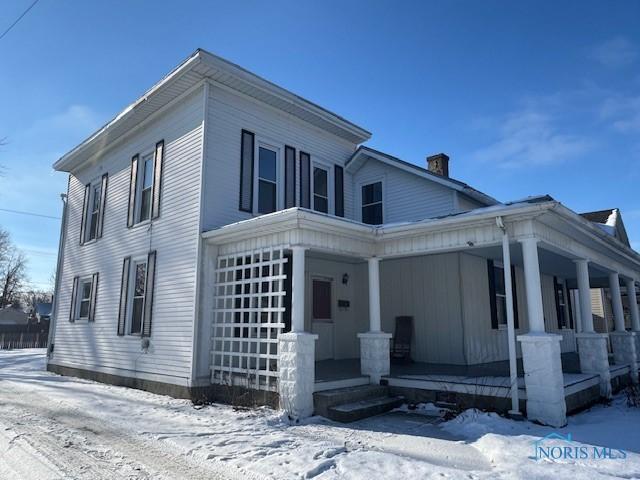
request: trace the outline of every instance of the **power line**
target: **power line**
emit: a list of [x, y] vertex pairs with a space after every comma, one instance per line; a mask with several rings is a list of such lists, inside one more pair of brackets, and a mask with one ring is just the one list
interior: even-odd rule
[[14, 210], [10, 209], [0, 208], [0, 211], [16, 214], [26, 215], [57, 220], [61, 220], [61, 218], [44, 214]]
[[14, 21], [0, 36], [0, 40], [6, 35], [7, 35], [10, 30], [33, 8], [38, 2], [40, 0], [36, 0]]

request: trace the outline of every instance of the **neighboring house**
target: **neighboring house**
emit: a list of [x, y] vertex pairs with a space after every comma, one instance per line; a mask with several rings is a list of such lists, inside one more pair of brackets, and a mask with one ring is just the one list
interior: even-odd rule
[[50, 321], [52, 306], [52, 302], [36, 302], [32, 314], [33, 318], [33, 322], [40, 325], [44, 325], [48, 326]]
[[[608, 288], [594, 288], [591, 292], [591, 296], [592, 310], [594, 318], [594, 325], [596, 332], [604, 333], [608, 333], [614, 330], [614, 316], [610, 293]], [[605, 232], [611, 235], [630, 248], [630, 244], [622, 218], [622, 215], [619, 209], [608, 209], [592, 212], [581, 213], [581, 216], [594, 223]], [[631, 322], [629, 304], [627, 297], [627, 292], [623, 288], [623, 300], [625, 316], [625, 326], [631, 329]]]
[[17, 308], [13, 308], [12, 306], [8, 306], [0, 309], [0, 332], [3, 327], [9, 327], [13, 328], [19, 326], [26, 326], [28, 323], [28, 314], [21, 309]]
[[[362, 145], [370, 138], [369, 132], [335, 114], [210, 53], [198, 50], [123, 112], [55, 163], [55, 170], [69, 172], [48, 370], [185, 397], [244, 399], [238, 391], [251, 391], [255, 401], [281, 404], [293, 416], [306, 416], [314, 411], [343, 420], [395, 405], [398, 393], [415, 401], [439, 401], [515, 412], [525, 409], [529, 418], [560, 427], [566, 422], [566, 414], [604, 395], [629, 376], [636, 378], [635, 336], [618, 327], [614, 347], [616, 365], [608, 365], [605, 338], [593, 332], [589, 287], [610, 282], [624, 285], [633, 291], [640, 271], [640, 255], [602, 229], [546, 195], [504, 204], [449, 176], [449, 158], [443, 154], [431, 156], [423, 168]], [[410, 346], [411, 363], [391, 364], [390, 343], [399, 316], [412, 316], [410, 338], [399, 334]], [[349, 410], [329, 402], [363, 399], [363, 407]], [[570, 289], [582, 292], [575, 307], [568, 299]], [[337, 388], [348, 388], [342, 397], [326, 393]], [[632, 308], [635, 330], [640, 330], [637, 309]]]

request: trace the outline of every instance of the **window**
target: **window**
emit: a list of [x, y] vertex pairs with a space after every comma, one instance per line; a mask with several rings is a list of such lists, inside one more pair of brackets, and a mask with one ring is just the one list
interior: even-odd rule
[[506, 296], [504, 278], [504, 267], [494, 264], [494, 270], [493, 268], [494, 276], [495, 293], [496, 305], [496, 311], [498, 327], [504, 327], [507, 325], [506, 310]]
[[362, 186], [362, 222], [367, 224], [378, 225], [383, 223], [382, 191], [382, 182], [377, 182]]
[[101, 190], [101, 184], [97, 184], [92, 187], [91, 196], [91, 201], [90, 203], [91, 207], [89, 213], [89, 227], [87, 241], [94, 240], [97, 236], [98, 225], [100, 212]]
[[556, 305], [557, 319], [558, 329], [569, 328], [567, 320], [566, 310], [567, 306], [567, 301], [563, 284], [559, 282], [555, 276], [554, 279], [554, 285]]
[[312, 303], [313, 307], [313, 320], [323, 320], [330, 321], [332, 317], [331, 314], [331, 281], [315, 279], [313, 281]]
[[143, 175], [141, 180], [139, 208], [139, 215], [138, 213], [139, 222], [149, 220], [151, 212], [151, 208], [153, 187], [154, 165], [154, 157], [153, 153], [143, 157]]
[[328, 206], [329, 202], [328, 191], [328, 172], [325, 168], [317, 167], [314, 167], [313, 180], [313, 209], [320, 212], [328, 213]]
[[79, 302], [78, 311], [79, 312], [78, 317], [80, 319], [88, 319], [90, 310], [91, 302], [92, 278], [80, 280]]
[[142, 331], [146, 285], [146, 281], [147, 265], [146, 260], [134, 263], [132, 285], [131, 305], [130, 320], [130, 334], [135, 335], [140, 335]]
[[277, 210], [277, 151], [261, 146], [258, 148], [258, 212], [262, 214], [273, 212]]

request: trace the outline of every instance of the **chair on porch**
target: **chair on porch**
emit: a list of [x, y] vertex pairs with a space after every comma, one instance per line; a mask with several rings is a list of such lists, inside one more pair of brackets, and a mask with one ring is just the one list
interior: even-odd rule
[[395, 332], [393, 337], [390, 358], [392, 363], [411, 363], [411, 344], [413, 328], [413, 316], [399, 316], [395, 318]]

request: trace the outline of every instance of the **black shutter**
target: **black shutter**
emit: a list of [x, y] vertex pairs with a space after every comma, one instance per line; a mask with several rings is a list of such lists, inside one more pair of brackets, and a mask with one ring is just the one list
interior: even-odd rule
[[517, 295], [516, 280], [516, 276], [515, 267], [511, 264], [511, 269], [512, 291], [513, 304], [514, 318], [514, 329], [519, 329], [519, 319], [518, 304]]
[[149, 337], [151, 333], [152, 313], [154, 290], [154, 284], [156, 260], [156, 251], [154, 250], [148, 253], [147, 270], [147, 275], [145, 287], [144, 313], [143, 317], [142, 334], [143, 337]]
[[75, 276], [73, 279], [72, 291], [71, 296], [71, 301], [69, 318], [69, 322], [75, 322], [76, 313], [77, 297], [79, 282], [79, 277]]
[[300, 206], [304, 208], [310, 208], [311, 203], [310, 200], [310, 173], [310, 156], [308, 153], [300, 151]]
[[334, 191], [335, 195], [335, 215], [340, 217], [344, 217], [344, 174], [343, 167], [336, 165], [334, 168], [334, 173], [335, 187]]
[[254, 167], [254, 151], [255, 135], [251, 132], [242, 129], [241, 142], [240, 194], [239, 199], [239, 210], [251, 213], [253, 209], [253, 189]]
[[152, 203], [151, 218], [154, 219], [160, 216], [160, 201], [162, 180], [162, 176], [164, 153], [164, 140], [160, 140], [156, 145], [154, 160], [154, 176], [152, 196]]
[[293, 208], [296, 204], [296, 197], [295, 199], [296, 191], [295, 187], [296, 185], [296, 160], [295, 162], [296, 151], [293, 147], [285, 146], [285, 208]]
[[102, 177], [101, 186], [101, 194], [99, 207], [98, 222], [96, 235], [97, 239], [102, 237], [105, 210], [107, 189], [108, 183], [108, 173], [104, 173]]
[[563, 307], [560, 305], [559, 296], [559, 290], [562, 288], [558, 281], [557, 277], [554, 276], [553, 280], [554, 286], [554, 296], [556, 309], [557, 323], [558, 329], [562, 329], [563, 325], [562, 319], [564, 313], [562, 310]]
[[499, 329], [497, 311], [496, 296], [495, 279], [494, 264], [493, 260], [488, 259], [487, 262], [488, 277], [489, 287], [490, 303], [491, 323], [491, 329]]
[[565, 289], [567, 297], [566, 301], [567, 301], [568, 305], [569, 315], [569, 327], [574, 330], [574, 319], [573, 314], [572, 297], [571, 297], [567, 282], [565, 280]]
[[125, 334], [125, 329], [127, 306], [129, 286], [130, 270], [131, 257], [125, 257], [123, 263], [121, 285], [120, 299], [119, 308], [117, 330], [117, 335], [121, 336]]
[[80, 233], [80, 245], [83, 245], [85, 243], [86, 233], [86, 228], [88, 213], [91, 184], [90, 183], [85, 186], [82, 213]]
[[90, 303], [88, 319], [89, 322], [95, 321], [95, 314], [97, 294], [99, 274], [97, 272], [93, 274], [92, 279], [90, 298]]
[[132, 227], [135, 222], [135, 206], [136, 202], [137, 180], [139, 157], [138, 153], [132, 157], [131, 163], [130, 182], [129, 196], [128, 207], [127, 226]]

